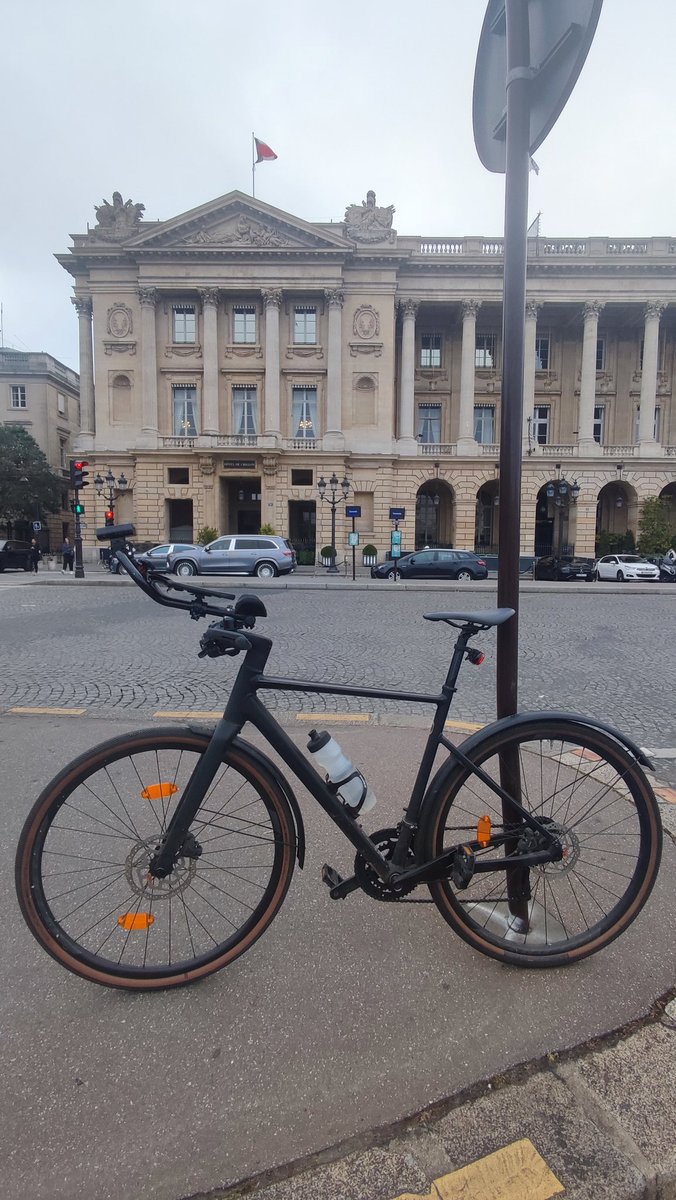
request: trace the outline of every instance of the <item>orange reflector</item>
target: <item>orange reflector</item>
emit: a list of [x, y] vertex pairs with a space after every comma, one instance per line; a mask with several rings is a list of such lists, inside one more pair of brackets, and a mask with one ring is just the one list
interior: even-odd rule
[[483, 815], [478, 819], [477, 830], [477, 840], [482, 847], [486, 847], [490, 842], [492, 827], [491, 818], [487, 815]]
[[148, 800], [159, 800], [169, 798], [179, 790], [175, 784], [167, 782], [162, 782], [158, 784], [152, 784], [146, 787], [141, 793], [141, 797]]
[[118, 923], [125, 931], [135, 931], [148, 929], [155, 922], [155, 917], [149, 913], [127, 913], [118, 917]]

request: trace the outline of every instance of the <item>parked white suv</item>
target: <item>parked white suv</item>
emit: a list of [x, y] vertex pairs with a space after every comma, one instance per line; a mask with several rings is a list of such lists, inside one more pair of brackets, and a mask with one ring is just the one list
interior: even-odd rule
[[292, 572], [297, 565], [294, 547], [288, 539], [277, 536], [238, 534], [221, 536], [205, 546], [182, 547], [179, 551], [169, 555], [167, 559], [167, 570], [180, 576], [192, 576], [200, 574], [255, 575], [261, 578], [272, 578], [278, 575]]

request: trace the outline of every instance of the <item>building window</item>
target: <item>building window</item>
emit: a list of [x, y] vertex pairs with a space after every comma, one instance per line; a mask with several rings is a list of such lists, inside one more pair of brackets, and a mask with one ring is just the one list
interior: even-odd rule
[[189, 468], [185, 467], [170, 467], [168, 470], [168, 483], [172, 485], [188, 485], [190, 481], [189, 474]]
[[436, 332], [429, 332], [421, 334], [421, 351], [420, 364], [421, 368], [437, 368], [441, 367], [441, 345], [442, 341], [441, 334]]
[[66, 396], [62, 393], [57, 393], [57, 410], [58, 414], [62, 415], [66, 415]]
[[233, 386], [233, 428], [236, 435], [242, 437], [255, 437], [257, 433], [257, 387], [243, 386]]
[[196, 314], [194, 305], [182, 305], [178, 306], [174, 306], [172, 311], [173, 317], [173, 342], [177, 344], [194, 343], [196, 339]]
[[174, 385], [172, 389], [173, 409], [173, 428], [174, 436], [187, 437], [193, 437], [197, 435], [197, 408], [196, 387], [188, 385]]
[[309, 344], [316, 344], [317, 340], [316, 306], [296, 306], [294, 309], [294, 319], [293, 342], [298, 345]]
[[256, 310], [252, 307], [237, 307], [233, 309], [233, 342], [237, 344], [256, 344]]
[[549, 443], [550, 419], [550, 410], [549, 406], [539, 405], [534, 407], [533, 416], [533, 426], [532, 435], [533, 441], [537, 444], [545, 445]]
[[474, 407], [474, 437], [477, 442], [481, 444], [494, 444], [496, 440], [495, 435], [495, 406], [491, 405], [480, 405]]
[[597, 338], [596, 349], [596, 371], [605, 371], [606, 353], [606, 345], [605, 338]]
[[541, 370], [545, 371], [549, 370], [549, 362], [550, 342], [548, 336], [537, 336], [535, 342], [535, 360], [536, 370]]
[[593, 439], [599, 444], [603, 444], [605, 440], [605, 405], [594, 405], [593, 433]]
[[291, 469], [291, 480], [292, 486], [312, 486], [314, 477], [312, 469]]
[[[655, 408], [653, 428], [653, 437], [657, 442], [661, 442], [661, 408], [658, 404]], [[634, 442], [638, 444], [639, 440], [640, 406], [635, 409], [634, 434]]]
[[476, 333], [475, 364], [476, 368], [487, 368], [492, 369], [496, 367], [496, 337], [495, 333]]
[[440, 442], [441, 428], [441, 404], [418, 404], [418, 440], [422, 443], [435, 444]]
[[68, 470], [68, 440], [65, 438], [59, 438], [59, 464], [62, 470]]
[[317, 387], [294, 387], [292, 391], [292, 423], [294, 432], [293, 436], [297, 438], [312, 439], [317, 438]]
[[27, 407], [25, 386], [21, 385], [12, 385], [11, 390], [11, 407], [15, 409], [24, 409]]

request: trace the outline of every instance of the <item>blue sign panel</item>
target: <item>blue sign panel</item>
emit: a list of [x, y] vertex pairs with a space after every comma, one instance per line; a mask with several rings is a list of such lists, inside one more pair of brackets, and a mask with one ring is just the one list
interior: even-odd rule
[[405, 508], [391, 507], [389, 510], [389, 519], [397, 521], [405, 519]]
[[361, 506], [351, 505], [346, 505], [346, 516], [354, 518], [361, 517], [362, 513]]

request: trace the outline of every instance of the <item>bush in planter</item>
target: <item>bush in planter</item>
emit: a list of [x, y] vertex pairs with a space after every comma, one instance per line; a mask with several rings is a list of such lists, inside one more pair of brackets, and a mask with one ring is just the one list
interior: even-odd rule
[[275, 535], [276, 531], [273, 525], [268, 523], [264, 523], [266, 524], [261, 525], [259, 531], [259, 535], [265, 535], [270, 536]]
[[320, 551], [320, 559], [323, 565], [331, 565], [335, 560], [337, 556], [337, 552], [335, 546], [323, 546]]
[[196, 538], [196, 545], [206, 545], [215, 540], [219, 536], [218, 531], [215, 527], [206, 526], [199, 529]]
[[363, 559], [365, 565], [375, 565], [377, 561], [377, 556], [378, 552], [376, 547], [372, 544], [369, 543], [363, 547], [362, 553]]

